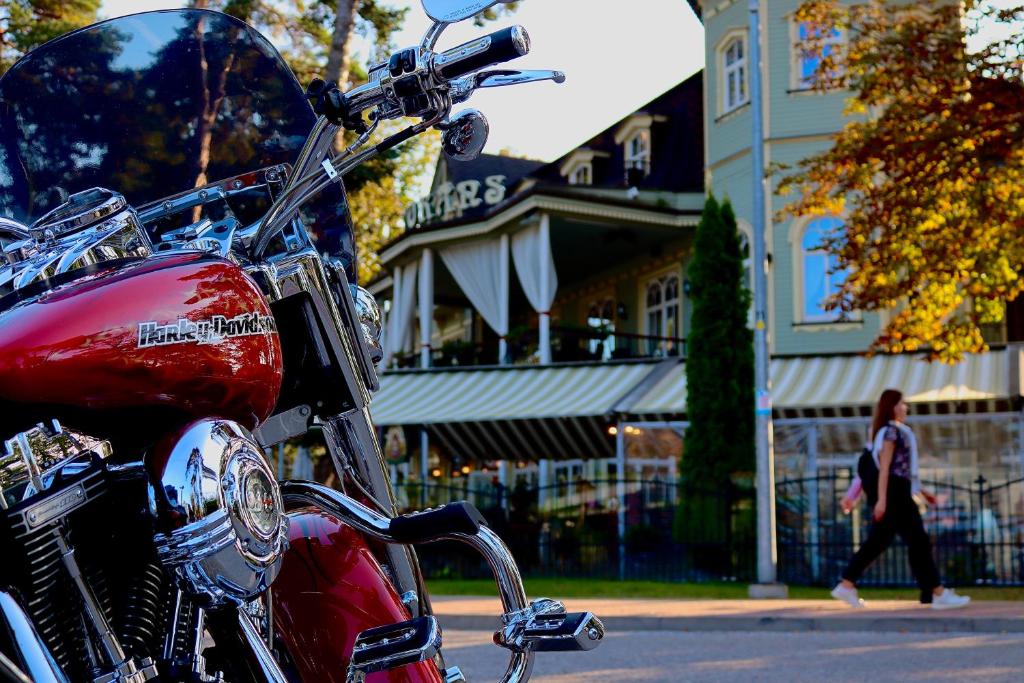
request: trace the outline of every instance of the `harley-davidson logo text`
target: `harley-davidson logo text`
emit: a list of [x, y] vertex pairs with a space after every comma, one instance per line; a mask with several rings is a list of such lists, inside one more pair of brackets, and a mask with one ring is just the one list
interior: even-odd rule
[[186, 343], [205, 344], [216, 344], [228, 338], [260, 335], [277, 332], [274, 317], [261, 315], [255, 312], [241, 314], [235, 317], [214, 316], [209, 319], [196, 321], [182, 318], [175, 323], [165, 324], [154, 322], [144, 322], [139, 324], [138, 335], [138, 348]]

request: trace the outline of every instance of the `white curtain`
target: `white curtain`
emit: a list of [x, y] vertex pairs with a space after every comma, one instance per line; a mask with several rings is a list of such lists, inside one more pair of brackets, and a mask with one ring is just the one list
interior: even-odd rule
[[527, 298], [537, 313], [548, 313], [554, 300], [557, 288], [557, 277], [550, 242], [550, 231], [547, 215], [541, 217], [540, 223], [517, 233], [512, 238], [512, 252], [518, 277]]
[[518, 277], [523, 289], [535, 311], [539, 314], [539, 348], [540, 362], [545, 365], [552, 362], [550, 338], [550, 309], [555, 297], [557, 286], [557, 277], [550, 242], [550, 223], [548, 214], [541, 214], [539, 224], [528, 228], [514, 235], [512, 239], [512, 252]]
[[418, 264], [414, 262], [404, 267], [396, 268], [394, 278], [392, 305], [388, 322], [385, 367], [392, 357], [405, 349], [411, 331], [413, 318], [415, 311], [414, 300], [416, 289]]
[[468, 242], [448, 247], [440, 251], [442, 260], [464, 293], [489, 326], [503, 339], [508, 333], [509, 323], [509, 294], [508, 237], [504, 235], [498, 238]]

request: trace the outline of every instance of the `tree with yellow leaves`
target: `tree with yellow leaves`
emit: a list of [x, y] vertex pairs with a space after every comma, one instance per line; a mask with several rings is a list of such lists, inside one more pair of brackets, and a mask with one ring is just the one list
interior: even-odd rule
[[[849, 5], [832, 0], [808, 0], [800, 6], [794, 18], [808, 27], [802, 51], [821, 60], [813, 80], [816, 89], [849, 89], [846, 123], [830, 148], [785, 171], [777, 191], [789, 200], [783, 215], [840, 214], [845, 224], [825, 242], [848, 276], [828, 305], [838, 310], [892, 310], [889, 322], [873, 345], [873, 351], [925, 351], [933, 358], [953, 363], [965, 353], [987, 350], [981, 326], [1002, 321], [1006, 305], [1024, 290], [1024, 88], [1022, 84], [1024, 5], [994, 7], [971, 0], [962, 3], [936, 0], [915, 3], [880, 1]], [[837, 45], [833, 37], [836, 29], [846, 38]]]

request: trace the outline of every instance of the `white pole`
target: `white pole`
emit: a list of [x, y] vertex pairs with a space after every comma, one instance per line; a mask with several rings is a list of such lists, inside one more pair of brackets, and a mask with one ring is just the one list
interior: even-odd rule
[[772, 408], [769, 390], [769, 355], [767, 329], [767, 268], [765, 242], [765, 180], [761, 50], [760, 39], [760, 0], [749, 0], [750, 63], [749, 68], [751, 86], [752, 146], [753, 223], [755, 328], [754, 332], [755, 376], [757, 527], [758, 565], [757, 580], [761, 587], [751, 589], [752, 596], [776, 597], [782, 589], [771, 589], [777, 582], [777, 555], [775, 522], [774, 459], [772, 439]]
[[434, 299], [433, 252], [429, 249], [424, 249], [422, 254], [419, 275], [419, 314], [421, 346], [421, 367], [426, 368], [431, 366], [431, 341], [433, 317]]
[[501, 498], [498, 503], [506, 518], [508, 517], [509, 486], [514, 477], [509, 475], [513, 473], [514, 464], [507, 460], [500, 460], [498, 470]]
[[505, 366], [509, 361], [506, 335], [508, 331], [509, 319], [510, 268], [509, 255], [509, 237], [506, 233], [500, 236], [499, 279], [503, 289], [500, 293], [501, 319], [504, 329], [499, 338], [498, 357], [498, 363]]
[[[548, 213], [543, 213], [540, 218], [539, 235], [540, 282], [543, 299], [546, 301], [550, 299], [552, 294], [549, 290], [551, 249], [550, 236], [550, 219]], [[539, 348], [541, 364], [548, 364], [552, 363], [550, 335], [550, 311], [542, 311], [539, 315]]]

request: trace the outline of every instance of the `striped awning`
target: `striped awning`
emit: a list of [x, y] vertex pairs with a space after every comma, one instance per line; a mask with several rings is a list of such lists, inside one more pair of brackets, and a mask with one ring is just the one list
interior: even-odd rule
[[[901, 388], [908, 403], [929, 404], [946, 404], [968, 402], [993, 402], [1011, 398], [1012, 357], [1017, 351], [997, 350], [985, 354], [969, 355], [956, 365], [928, 362], [911, 355], [843, 356], [800, 358], [775, 358], [771, 364], [773, 407], [788, 413], [826, 410], [838, 412], [845, 408], [871, 407], [885, 388]], [[619, 411], [632, 415], [678, 416], [685, 413], [686, 397], [685, 365], [680, 363], [632, 404], [619, 406]]]
[[[615, 440], [608, 434], [608, 426], [619, 418], [677, 420], [685, 416], [687, 388], [684, 363], [668, 360], [660, 362], [559, 366], [520, 366], [504, 368], [465, 368], [385, 373], [371, 409], [377, 425], [421, 426], [455, 458], [480, 460], [613, 457]], [[963, 403], [973, 403], [971, 410], [1005, 410], [1019, 383], [1011, 381], [1011, 372], [1019, 372], [1018, 351], [1001, 350], [967, 357], [955, 366], [931, 363], [912, 355], [778, 358], [772, 360], [773, 402], [777, 417], [867, 415], [884, 388], [901, 388], [909, 402], [921, 405], [914, 414], [960, 410]]]
[[828, 406], [835, 407], [873, 405], [886, 388], [899, 388], [909, 403], [954, 403], [968, 401], [986, 401], [1007, 398], [1010, 392], [1010, 357], [1007, 351], [1001, 350], [983, 354], [969, 355], [956, 365], [928, 362], [911, 355], [879, 355], [869, 358], [860, 356], [777, 359], [772, 362], [772, 392], [775, 405], [790, 408]]
[[381, 387], [370, 408], [377, 425], [424, 426], [433, 442], [439, 443], [456, 460], [520, 460], [610, 457], [614, 456], [614, 438], [606, 431], [612, 422], [615, 405], [656, 368], [652, 363], [558, 366], [519, 366], [504, 368], [467, 368], [385, 373], [381, 379]]
[[377, 425], [410, 425], [498, 420], [511, 420], [609, 415], [618, 401], [651, 372], [653, 365], [646, 363], [576, 366], [514, 366], [506, 368], [467, 368], [385, 373], [381, 379], [381, 388], [370, 407]]
[[619, 405], [621, 411], [633, 414], [670, 416], [685, 412], [687, 394], [685, 364], [681, 362], [673, 367], [641, 397], [631, 405]]

